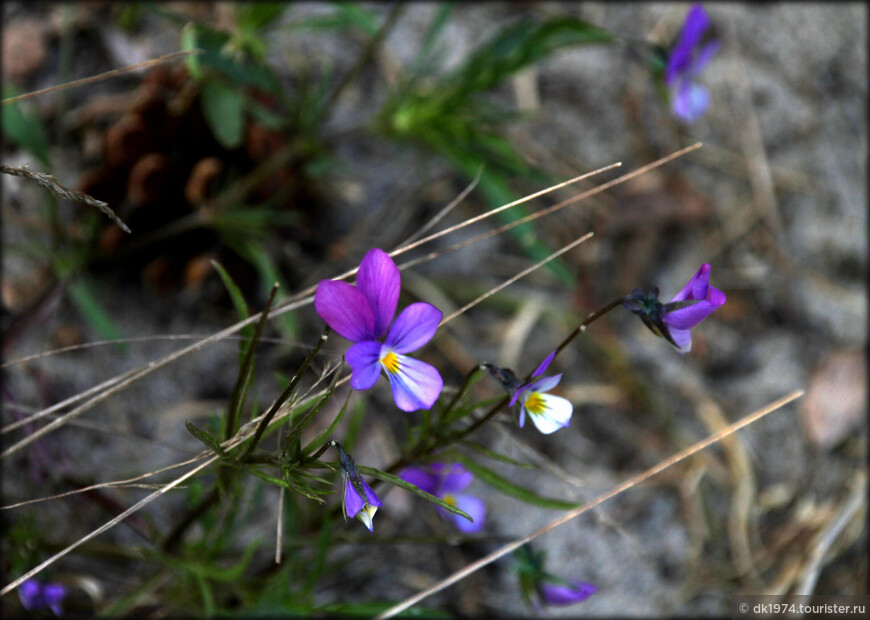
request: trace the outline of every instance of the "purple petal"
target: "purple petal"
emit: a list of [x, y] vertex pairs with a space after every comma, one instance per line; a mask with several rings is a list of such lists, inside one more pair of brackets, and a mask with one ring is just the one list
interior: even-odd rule
[[445, 471], [442, 477], [440, 485], [440, 489], [442, 493], [455, 493], [464, 489], [472, 483], [474, 476], [460, 464], [453, 464], [449, 469]]
[[535, 392], [547, 392], [553, 389], [561, 381], [562, 373], [550, 377], [546, 377], [533, 383], [529, 386], [527, 391], [528, 393]]
[[709, 16], [700, 4], [694, 4], [687, 14], [681, 32], [678, 46], [690, 48], [696, 47], [700, 42], [710, 23]]
[[39, 582], [34, 579], [28, 579], [18, 587], [18, 594], [23, 607], [28, 610], [41, 606], [43, 602], [42, 595], [42, 588]]
[[382, 507], [383, 506], [382, 502], [379, 498], [367, 483], [361, 478], [360, 479], [362, 485], [367, 497], [367, 503], [372, 506]]
[[443, 514], [446, 514], [454, 523], [459, 530], [465, 533], [476, 533], [483, 529], [486, 511], [484, 502], [477, 497], [465, 495], [457, 495], [453, 497], [455, 502], [455, 506], [469, 515], [474, 520], [471, 521], [460, 515], [441, 509]]
[[398, 408], [407, 412], [431, 408], [441, 393], [443, 386], [443, 381], [437, 370], [431, 365], [400, 354], [399, 359], [399, 370], [395, 373], [387, 373], [391, 384], [394, 400]]
[[367, 390], [375, 384], [381, 372], [381, 367], [379, 363], [379, 357], [382, 346], [380, 342], [374, 341], [365, 341], [356, 344], [349, 348], [345, 355], [345, 359], [351, 367], [352, 371], [351, 386], [357, 390]]
[[63, 612], [62, 602], [66, 595], [66, 590], [63, 585], [55, 583], [49, 583], [44, 586], [43, 591], [43, 595], [45, 602], [55, 615], [62, 616]]
[[336, 280], [323, 280], [318, 284], [315, 294], [314, 303], [316, 312], [333, 330], [349, 340], [356, 342], [375, 339], [374, 324], [374, 317], [369, 303], [364, 295], [356, 288], [345, 282]]
[[694, 76], [700, 72], [712, 58], [720, 46], [720, 42], [717, 40], [713, 40], [706, 44], [697, 54], [691, 66], [691, 75]]
[[689, 329], [685, 329], [669, 328], [669, 332], [672, 338], [678, 347], [678, 351], [682, 354], [688, 353], [691, 349], [691, 333]]
[[388, 333], [385, 344], [397, 352], [403, 354], [412, 352], [424, 345], [434, 336], [443, 315], [440, 310], [427, 303], [420, 302], [409, 305], [399, 316]]
[[684, 80], [673, 95], [672, 109], [675, 115], [686, 122], [691, 123], [698, 119], [708, 107], [710, 99], [709, 94], [705, 88], [686, 80]]
[[421, 468], [410, 467], [403, 470], [399, 475], [400, 478], [416, 486], [422, 490], [430, 494], [435, 494], [437, 489], [437, 478]]
[[539, 587], [539, 594], [546, 605], [557, 606], [569, 605], [581, 602], [587, 599], [599, 589], [593, 584], [581, 581], [576, 581], [567, 586], [542, 583]]
[[544, 359], [535, 371], [530, 377], [536, 377], [542, 375], [546, 370], [556, 355], [556, 351], [554, 350]]
[[671, 302], [695, 299], [705, 299], [710, 277], [711, 265], [704, 263], [696, 273], [683, 288], [680, 292], [679, 292], [670, 300]]
[[384, 336], [395, 314], [400, 291], [400, 272], [391, 258], [387, 253], [377, 248], [370, 249], [362, 260], [358, 271], [356, 285], [368, 301], [373, 312], [374, 324], [374, 336], [379, 339]]
[[353, 518], [364, 507], [365, 503], [362, 497], [357, 492], [353, 485], [349, 476], [346, 476], [345, 484], [344, 497], [345, 510], [348, 517]]
[[693, 327], [702, 321], [724, 303], [726, 299], [724, 293], [711, 286], [707, 292], [707, 299], [690, 306], [664, 314], [663, 322], [670, 328], [684, 330]]

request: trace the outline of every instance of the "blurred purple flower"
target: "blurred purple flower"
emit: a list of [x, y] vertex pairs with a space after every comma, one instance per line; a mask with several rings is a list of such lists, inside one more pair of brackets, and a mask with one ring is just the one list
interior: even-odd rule
[[[519, 426], [523, 428], [527, 412], [532, 421], [541, 433], [550, 434], [564, 427], [568, 427], [573, 413], [573, 405], [565, 398], [545, 393], [557, 386], [562, 377], [561, 373], [552, 377], [546, 377], [530, 384], [522, 386], [516, 390], [511, 399], [509, 407], [519, 400], [521, 404], [519, 419]], [[532, 378], [542, 375], [555, 357], [555, 350], [548, 355], [531, 376]]]
[[373, 518], [378, 508], [383, 506], [382, 502], [372, 489], [361, 477], [353, 459], [334, 439], [328, 443], [339, 451], [339, 462], [344, 486], [342, 502], [346, 517], [359, 519], [369, 530], [373, 531]]
[[431, 408], [442, 391], [443, 381], [437, 370], [430, 365], [405, 355], [423, 346], [433, 337], [443, 314], [429, 303], [414, 303], [407, 307], [390, 327], [396, 311], [400, 289], [400, 272], [388, 254], [375, 247], [367, 253], [361, 262], [355, 286], [336, 280], [323, 280], [317, 286], [314, 302], [317, 313], [336, 332], [355, 343], [347, 352], [345, 357], [352, 369], [351, 386], [358, 390], [366, 390], [374, 385], [383, 369], [390, 382], [395, 403], [402, 410], [407, 412]]
[[649, 329], [654, 333], [665, 338], [683, 354], [691, 351], [691, 328], [699, 324], [726, 301], [725, 293], [709, 285], [711, 266], [705, 263], [683, 288], [666, 305], [658, 301], [658, 288], [654, 288], [651, 292], [645, 294], [639, 289], [633, 290], [623, 304], [625, 308], [640, 316]]
[[713, 40], [701, 46], [702, 38], [710, 23], [709, 17], [700, 4], [692, 5], [687, 15], [677, 42], [669, 54], [665, 71], [665, 82], [670, 91], [672, 108], [675, 115], [686, 122], [691, 123], [698, 119], [704, 112], [709, 104], [710, 97], [708, 91], [694, 81], [704, 67], [708, 63], [719, 47], [719, 41]]
[[476, 497], [457, 493], [470, 485], [474, 476], [460, 464], [452, 464], [434, 463], [425, 468], [412, 467], [404, 469], [399, 475], [402, 479], [413, 484], [422, 490], [443, 500], [449, 504], [467, 513], [474, 521], [470, 521], [458, 514], [452, 513], [439, 506], [436, 508], [444, 518], [451, 520], [458, 529], [465, 533], [476, 533], [482, 529], [486, 512], [484, 502]]
[[28, 610], [37, 610], [46, 607], [50, 608], [55, 615], [59, 616], [63, 615], [62, 601], [66, 596], [66, 590], [63, 585], [56, 583], [51, 583], [41, 584], [37, 579], [28, 579], [18, 587], [18, 593], [23, 607]]
[[547, 606], [565, 606], [570, 605], [584, 601], [599, 589], [594, 584], [582, 581], [575, 581], [565, 585], [559, 585], [550, 583], [542, 582], [538, 584], [538, 594], [542, 603]]

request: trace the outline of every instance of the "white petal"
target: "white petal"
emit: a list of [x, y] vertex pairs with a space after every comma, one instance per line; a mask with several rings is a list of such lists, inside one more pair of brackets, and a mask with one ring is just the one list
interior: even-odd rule
[[547, 394], [539, 394], [539, 397], [544, 401], [545, 406], [540, 413], [533, 413], [529, 411], [530, 417], [532, 421], [541, 433], [545, 434], [549, 434], [569, 425], [571, 417], [573, 413], [573, 405], [566, 399], [558, 396]]
[[356, 514], [356, 518], [357, 518], [366, 526], [369, 531], [373, 531], [373, 524], [372, 519], [375, 514], [377, 510], [377, 506], [366, 504], [365, 507]]

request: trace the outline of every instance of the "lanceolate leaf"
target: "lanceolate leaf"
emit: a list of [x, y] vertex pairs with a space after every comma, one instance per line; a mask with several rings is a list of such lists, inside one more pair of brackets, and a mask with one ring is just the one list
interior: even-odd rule
[[542, 497], [529, 490], [515, 484], [505, 479], [460, 453], [455, 453], [456, 459], [462, 463], [478, 479], [497, 490], [505, 494], [516, 498], [524, 502], [546, 508], [558, 510], [568, 510], [578, 507], [582, 503], [570, 502]]
[[407, 490], [451, 512], [464, 517], [471, 521], [471, 517], [465, 512], [433, 495], [430, 494], [420, 489], [416, 486], [398, 477], [370, 467], [361, 466], [357, 466], [360, 472], [366, 474]]

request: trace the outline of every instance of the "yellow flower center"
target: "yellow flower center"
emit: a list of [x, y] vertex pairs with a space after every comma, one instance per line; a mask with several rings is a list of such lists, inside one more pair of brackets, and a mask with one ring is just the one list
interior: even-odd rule
[[381, 363], [387, 372], [391, 374], [396, 374], [399, 369], [399, 361], [398, 357], [394, 352], [390, 351], [380, 359]]
[[457, 502], [455, 498], [452, 494], [446, 494], [442, 496], [443, 501], [450, 505], [451, 506], [455, 507], [457, 506]]
[[525, 407], [528, 412], [532, 414], [539, 415], [543, 413], [547, 408], [546, 400], [537, 392], [532, 392], [525, 401]]

